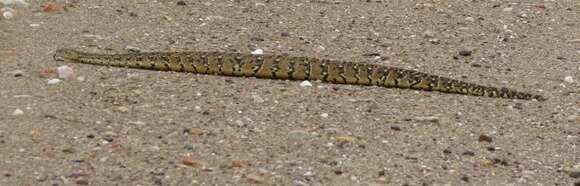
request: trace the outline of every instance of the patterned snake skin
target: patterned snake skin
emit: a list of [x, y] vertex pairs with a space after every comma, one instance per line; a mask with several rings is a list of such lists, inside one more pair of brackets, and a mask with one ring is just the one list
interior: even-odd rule
[[112, 66], [167, 71], [186, 72], [216, 75], [253, 77], [273, 79], [296, 80], [318, 80], [331, 83], [340, 84], [373, 85], [378, 86], [420, 90], [469, 95], [512, 99], [537, 100], [542, 101], [547, 100], [539, 95], [530, 94], [506, 88], [499, 88], [479, 85], [411, 70], [402, 69], [393, 67], [304, 57], [294, 57], [286, 55], [256, 55], [236, 53], [210, 52], [161, 52], [117, 54], [102, 54], [86, 53], [71, 49], [58, 49], [54, 56], [55, 60], [106, 66]]

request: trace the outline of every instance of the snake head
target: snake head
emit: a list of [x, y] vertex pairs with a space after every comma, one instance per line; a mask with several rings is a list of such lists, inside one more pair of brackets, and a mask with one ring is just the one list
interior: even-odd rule
[[73, 49], [69, 49], [65, 48], [63, 49], [58, 49], [53, 56], [54, 60], [59, 61], [75, 60], [79, 58], [81, 53]]

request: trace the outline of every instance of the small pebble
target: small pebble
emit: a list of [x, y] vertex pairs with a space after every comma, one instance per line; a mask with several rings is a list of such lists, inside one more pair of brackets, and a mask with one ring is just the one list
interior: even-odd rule
[[39, 182], [43, 182], [47, 180], [48, 178], [48, 176], [46, 175], [39, 175], [35, 177], [35, 180]]
[[236, 120], [235, 122], [237, 126], [242, 127], [248, 126], [241, 120]]
[[264, 53], [262, 49], [256, 49], [250, 53], [253, 55], [263, 55], [263, 53]]
[[493, 138], [489, 136], [485, 135], [480, 135], [478, 139], [479, 142], [486, 142], [490, 143], [493, 142]]
[[474, 22], [476, 20], [472, 17], [466, 17], [465, 20], [470, 22]]
[[310, 185], [305, 182], [297, 180], [294, 180], [293, 182], [293, 186], [308, 186]]
[[155, 146], [151, 146], [150, 145], [149, 150], [153, 152], [157, 152], [161, 150], [162, 149], [158, 146], [154, 145]]
[[480, 161], [480, 164], [485, 167], [488, 167], [493, 166], [497, 163], [495, 161], [487, 159], [484, 159]]
[[194, 128], [190, 128], [185, 131], [187, 134], [192, 135], [199, 135], [203, 133], [203, 130], [202, 129], [193, 127]]
[[424, 3], [423, 5], [424, 7], [429, 8], [434, 7], [434, 4], [428, 3]]
[[475, 153], [471, 151], [465, 151], [461, 154], [463, 155], [468, 156], [475, 156]]
[[238, 168], [243, 167], [244, 163], [242, 160], [232, 160], [231, 165], [232, 168]]
[[103, 40], [104, 38], [103, 36], [94, 34], [83, 34], [82, 36], [88, 39], [95, 40]]
[[126, 50], [130, 52], [134, 52], [136, 53], [141, 52], [141, 49], [137, 47], [129, 45], [128, 44], [125, 48], [125, 50]]
[[564, 79], [564, 81], [570, 83], [574, 83], [574, 80], [572, 76], [566, 76]]
[[309, 81], [305, 80], [306, 81], [302, 81], [300, 84], [301, 87], [312, 87], [313, 86]]
[[576, 122], [574, 121], [579, 120], [580, 123], [579, 117], [580, 118], [578, 115], [571, 115], [567, 117], [567, 121], [572, 122]]
[[254, 94], [252, 94], [252, 97], [255, 103], [264, 103], [265, 101], [263, 98], [258, 95]]
[[398, 126], [391, 126], [390, 129], [396, 131], [401, 131], [402, 129]]
[[330, 115], [327, 113], [323, 113], [319, 115], [323, 118], [326, 118]]
[[427, 39], [431, 38], [434, 38], [435, 36], [435, 32], [431, 30], [427, 30], [423, 32], [423, 37], [425, 38], [429, 38]]
[[200, 165], [201, 163], [197, 160], [196, 160], [193, 158], [189, 156], [182, 158], [182, 164], [189, 166], [195, 167], [196, 166]]
[[77, 79], [80, 83], [81, 82], [85, 81], [85, 77], [83, 76], [78, 76]]
[[376, 179], [378, 180], [375, 181], [379, 182], [376, 184], [383, 185], [387, 183], [389, 183], [389, 178], [385, 176], [382, 176]]
[[506, 7], [505, 9], [504, 7], [502, 11], [505, 12], [510, 12], [514, 9], [510, 7]]
[[115, 140], [116, 137], [117, 139], [119, 135], [116, 133], [112, 131], [107, 131], [102, 134], [102, 138], [106, 141], [111, 142]]
[[354, 138], [349, 136], [337, 136], [336, 138], [335, 136], [336, 144], [341, 145], [346, 145], [344, 144], [352, 143], [354, 140]]
[[473, 51], [472, 49], [468, 48], [465, 48], [461, 49], [458, 53], [460, 54], [458, 55], [465, 56], [471, 56]]
[[66, 79], [70, 78], [73, 74], [74, 73], [72, 68], [68, 66], [64, 65], [65, 66], [59, 66], [57, 69], [58, 77], [61, 79]]
[[146, 123], [142, 121], [128, 121], [127, 123], [131, 125], [142, 126], [144, 126]]
[[186, 6], [187, 4], [186, 5], [185, 1], [177, 1], [177, 5], [182, 6]]
[[427, 122], [439, 122], [440, 120], [440, 118], [439, 117], [431, 116], [425, 116], [421, 117], [416, 117], [415, 119], [416, 121]]
[[76, 152], [76, 150], [74, 148], [70, 147], [62, 149], [62, 151], [63, 153], [72, 154]]
[[124, 106], [119, 106], [118, 108], [117, 106], [117, 111], [122, 112], [120, 113], [125, 113], [129, 111], [129, 108]]
[[14, 12], [12, 11], [2, 11], [2, 16], [6, 19], [10, 19], [14, 17]]
[[80, 185], [89, 185], [89, 181], [85, 179], [77, 179], [76, 181], [75, 179], [75, 184]]
[[284, 37], [289, 37], [290, 35], [290, 33], [288, 32], [281, 32], [281, 36]]
[[292, 130], [294, 131], [290, 131], [287, 135], [288, 139], [296, 141], [303, 141], [308, 139], [312, 137], [309, 133], [303, 130]]
[[54, 85], [59, 83], [63, 81], [59, 79], [51, 79], [46, 82], [50, 85]]
[[249, 174], [246, 176], [246, 180], [248, 183], [257, 184], [263, 183], [266, 180], [263, 177], [255, 174]]
[[59, 12], [64, 10], [65, 6], [63, 3], [55, 2], [47, 2], [41, 6], [43, 11], [46, 12]]
[[440, 44], [440, 40], [435, 38], [431, 39], [429, 39], [429, 42], [433, 44]]
[[24, 71], [20, 70], [16, 70], [11, 73], [14, 77], [22, 77], [24, 75]]
[[22, 115], [25, 113], [20, 109], [15, 109], [12, 114], [13, 115], [17, 116], [18, 115]]

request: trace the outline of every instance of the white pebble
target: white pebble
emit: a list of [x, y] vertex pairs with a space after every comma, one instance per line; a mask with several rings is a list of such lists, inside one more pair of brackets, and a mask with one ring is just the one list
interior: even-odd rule
[[73, 74], [73, 69], [71, 67], [64, 65], [65, 66], [60, 66], [57, 68], [58, 76], [58, 77], [62, 79], [66, 79], [70, 78]]
[[140, 126], [144, 126], [146, 123], [142, 121], [128, 121], [128, 124]]
[[435, 36], [435, 32], [432, 30], [427, 30], [425, 31], [424, 31], [422, 35], [424, 38], [428, 38], [428, 39], [430, 38], [434, 38]]
[[15, 11], [13, 9], [6, 7], [1, 9], [0, 8], [0, 12], [2, 12], [2, 16], [6, 19], [10, 19], [14, 17]]
[[476, 20], [472, 17], [466, 17], [465, 20], [470, 22], [474, 22]]
[[263, 55], [263, 53], [264, 53], [262, 49], [255, 49], [255, 50], [251, 52], [251, 54], [256, 55]]
[[41, 24], [32, 23], [34, 24], [29, 24], [30, 27], [39, 27], [40, 25]]
[[87, 79], [83, 76], [78, 76], [77, 79], [78, 81], [82, 82], [86, 80]]
[[132, 52], [141, 52], [141, 49], [137, 47], [129, 45], [128, 44], [125, 48], [125, 50]]
[[154, 152], [160, 151], [161, 150], [159, 146], [150, 146], [149, 149]]
[[313, 85], [308, 81], [306, 80], [300, 83], [301, 88], [302, 87], [312, 87]]
[[422, 116], [420, 117], [416, 117], [415, 120], [417, 121], [432, 122], [439, 122], [441, 119], [439, 117], [431, 116]]
[[510, 7], [509, 7], [507, 7], [503, 9], [503, 12], [510, 12], [514, 9]]
[[236, 120], [235, 123], [236, 121], [237, 126], [241, 127], [245, 126], [244, 122], [240, 120]]
[[574, 81], [573, 77], [571, 76], [567, 76], [564, 78], [564, 82], [565, 81], [569, 83], [573, 83]]
[[48, 81], [49, 86], [50, 85], [54, 85], [59, 83], [63, 81], [59, 79], [51, 79], [49, 80]]
[[20, 109], [15, 109], [12, 114], [12, 115], [16, 115], [14, 116], [18, 115], [22, 115], [25, 113]]
[[258, 103], [262, 103], [266, 101], [258, 95], [254, 94], [253, 93], [252, 97], [254, 101], [254, 102]]
[[327, 113], [323, 113], [319, 115], [323, 118], [326, 118], [330, 115]]

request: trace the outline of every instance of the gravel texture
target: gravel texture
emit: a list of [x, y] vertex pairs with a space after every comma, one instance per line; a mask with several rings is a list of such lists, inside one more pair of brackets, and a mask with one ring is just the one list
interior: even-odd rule
[[[13, 17], [0, 19], [0, 185], [241, 185], [245, 184], [284, 185], [565, 185], [580, 184], [580, 18], [580, 1], [497, 1], [455, 0], [451, 1], [357, 0], [251, 0], [197, 1], [93, 0], [51, 1], [30, 1], [29, 7], [15, 6]], [[248, 53], [260, 50], [267, 54], [287, 54], [382, 64], [417, 70], [486, 85], [504, 86], [542, 95], [550, 99], [544, 102], [485, 98], [386, 88], [337, 85], [309, 82], [312, 86], [301, 86], [301, 82], [213, 76], [104, 67], [56, 62], [52, 58], [53, 51], [63, 47], [103, 53], [138, 51], [231, 51]]]

